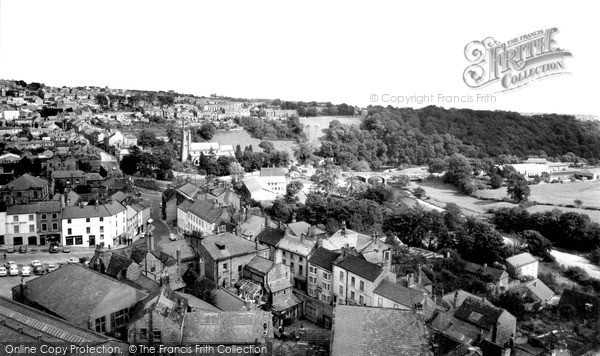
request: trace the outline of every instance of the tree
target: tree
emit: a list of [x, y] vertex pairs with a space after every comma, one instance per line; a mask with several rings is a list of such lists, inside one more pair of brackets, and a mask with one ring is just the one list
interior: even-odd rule
[[553, 262], [555, 259], [550, 253], [553, 247], [552, 243], [537, 231], [533, 230], [525, 230], [519, 234], [520, 239], [527, 244], [527, 248], [530, 253], [537, 256], [542, 257], [545, 261], [549, 262]]
[[216, 128], [214, 124], [210, 123], [205, 123], [198, 129], [196, 133], [202, 140], [207, 141], [211, 140], [216, 132]]
[[286, 189], [286, 199], [291, 200], [293, 200], [300, 191], [302, 190], [304, 186], [302, 182], [298, 180], [295, 180], [287, 184]]
[[87, 161], [79, 161], [79, 170], [83, 171], [84, 172], [88, 173], [90, 172], [92, 168], [91, 164]]
[[306, 164], [314, 160], [315, 156], [314, 155], [314, 148], [307, 142], [303, 141], [298, 143], [298, 144], [293, 150], [294, 157], [297, 159], [300, 164]]
[[261, 141], [258, 146], [262, 148], [264, 152], [268, 154], [276, 150], [273, 143], [269, 141]]
[[444, 159], [438, 158], [434, 158], [429, 161], [428, 165], [428, 169], [430, 173], [441, 173], [445, 171], [448, 167], [448, 165]]
[[491, 175], [490, 180], [490, 185], [492, 189], [497, 189], [501, 187], [503, 182], [503, 181], [502, 177], [498, 174], [495, 173]]
[[575, 199], [574, 202], [577, 207], [577, 208], [581, 208], [581, 207], [583, 203], [583, 201], [579, 199]]
[[316, 187], [318, 190], [327, 194], [335, 193], [339, 192], [338, 181], [340, 174], [340, 168], [330, 163], [326, 163], [319, 168], [316, 172], [314, 178], [316, 182]]
[[525, 314], [524, 302], [521, 297], [517, 294], [513, 293], [504, 293], [494, 300], [494, 305], [505, 309], [518, 319], [522, 319]]
[[245, 171], [241, 164], [237, 162], [234, 161], [230, 163], [229, 170], [230, 174], [235, 182], [237, 184], [242, 183], [240, 182], [244, 179]]
[[156, 136], [155, 132], [150, 130], [144, 129], [138, 135], [138, 144], [143, 147], [152, 147], [158, 145], [158, 141], [162, 143], [162, 141], [157, 139]]
[[464, 221], [464, 219], [462, 216], [462, 212], [459, 206], [455, 203], [447, 203], [445, 207], [444, 216], [444, 222], [449, 231], [454, 231], [460, 227]]
[[191, 289], [189, 293], [205, 301], [210, 302], [212, 298], [213, 292], [217, 286], [212, 281], [204, 277], [197, 281], [187, 288]]
[[521, 174], [517, 173], [512, 173], [508, 180], [507, 193], [513, 200], [519, 203], [527, 201], [530, 194], [530, 190], [527, 179]]
[[413, 193], [416, 197], [420, 199], [426, 196], [426, 194], [425, 190], [421, 187], [419, 185], [413, 192]]

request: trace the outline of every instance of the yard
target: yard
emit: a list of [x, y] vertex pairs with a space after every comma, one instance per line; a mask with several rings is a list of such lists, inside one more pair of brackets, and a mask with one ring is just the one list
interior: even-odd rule
[[[574, 200], [578, 199], [583, 202], [582, 207], [589, 207], [600, 208], [600, 182], [569, 182], [567, 183], [559, 183], [549, 184], [543, 183], [530, 186], [531, 192], [529, 200], [543, 204], [562, 205], [575, 205]], [[483, 190], [476, 192], [476, 196], [484, 198], [488, 198], [500, 200], [507, 198], [506, 187], [496, 189]]]

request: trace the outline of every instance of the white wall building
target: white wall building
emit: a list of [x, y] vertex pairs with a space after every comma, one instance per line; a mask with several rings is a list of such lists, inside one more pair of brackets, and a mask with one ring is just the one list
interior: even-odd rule
[[106, 246], [113, 246], [118, 243], [123, 242], [122, 239], [126, 237], [127, 227], [127, 211], [126, 207], [117, 202], [111, 202], [106, 204], [94, 206], [94, 205], [66, 207], [63, 212], [62, 227], [62, 237], [61, 241], [63, 245], [85, 246], [94, 246], [99, 244]]

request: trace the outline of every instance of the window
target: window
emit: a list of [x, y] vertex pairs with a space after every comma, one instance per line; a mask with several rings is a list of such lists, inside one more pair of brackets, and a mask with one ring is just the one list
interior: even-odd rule
[[355, 277], [351, 277], [351, 286], [354, 287], [355, 285]]
[[52, 231], [57, 231], [58, 229], [58, 223], [52, 223]]
[[104, 234], [100, 234], [100, 240], [103, 240], [104, 238]]
[[329, 298], [329, 297], [325, 295], [321, 295], [321, 299], [322, 301], [327, 303]]
[[147, 339], [148, 335], [148, 330], [145, 328], [140, 328], [139, 333], [140, 340], [141, 339], [145, 339], [143, 340]]
[[351, 291], [351, 295], [350, 296], [353, 301], [355, 299], [355, 295], [354, 291]]
[[303, 266], [301, 265], [299, 265], [299, 275], [302, 276], [303, 274]]
[[41, 213], [41, 220], [46, 220], [47, 218], [47, 214], [43, 213], [42, 215]]
[[99, 218], [100, 222], [103, 222], [105, 220], [103, 219], [105, 218], [101, 217]]
[[317, 279], [315, 278], [317, 277], [309, 276], [309, 283], [312, 284], [316, 284]]
[[105, 316], [95, 319], [95, 324], [96, 332], [104, 333], [107, 331], [106, 326], [106, 317]]
[[86, 227], [86, 233], [89, 234], [91, 233], [91, 228], [90, 227]]
[[47, 225], [46, 223], [42, 223], [41, 226], [41, 230], [43, 231], [47, 231]]
[[226, 271], [228, 270], [228, 263], [223, 263], [223, 270]]
[[287, 263], [286, 259], [283, 259], [282, 262], [285, 266]]
[[323, 290], [329, 291], [330, 289], [330, 284], [328, 283], [323, 282], [322, 285]]
[[284, 250], [282, 253], [282, 256], [286, 257], [284, 256], [286, 256], [286, 252]]
[[110, 316], [111, 320], [111, 329], [115, 329], [116, 328], [127, 324], [129, 320], [129, 310], [130, 309], [126, 308], [113, 313], [112, 312]]
[[323, 279], [328, 280], [330, 279], [330, 277], [329, 273], [323, 272]]
[[312, 288], [308, 288], [308, 292], [309, 296], [314, 296], [314, 292]]
[[360, 288], [359, 286], [360, 291], [364, 291], [364, 281], [360, 281]]
[[156, 272], [156, 266], [154, 265], [152, 265], [150, 269], [150, 272]]
[[13, 222], [18, 222], [19, 221], [19, 217], [16, 215], [14, 215], [13, 218]]
[[51, 216], [52, 219], [57, 219], [58, 218], [58, 214], [56, 213], [52, 213]]
[[303, 260], [302, 256], [299, 256], [299, 262], [303, 262]]
[[364, 297], [361, 295], [359, 295], [359, 303], [360, 305], [364, 305]]
[[74, 238], [71, 236], [67, 236], [65, 239], [66, 246], [67, 245], [73, 245]]
[[340, 285], [339, 288], [339, 294], [342, 295], [344, 294], [344, 289], [342, 285]]
[[316, 267], [310, 266], [309, 267], [309, 272], [314, 274], [314, 273], [318, 272], [317, 271]]
[[72, 228], [68, 228], [68, 235], [71, 235], [72, 233]]
[[293, 273], [294, 267], [294, 263], [292, 262], [290, 262], [290, 266]]
[[157, 330], [154, 330], [153, 333], [153, 340], [158, 342], [162, 341], [162, 336], [161, 331]]
[[78, 245], [82, 245], [83, 243], [83, 241], [82, 236], [76, 236], [75, 239], [75, 244]]
[[341, 282], [344, 278], [344, 272], [342, 271], [341, 270], [339, 276], [340, 274], [340, 280]]
[[90, 218], [86, 218], [86, 222], [89, 223], [90, 222]]
[[20, 233], [19, 230], [19, 226], [14, 226], [14, 233], [16, 234]]
[[100, 226], [100, 232], [103, 233], [104, 231], [104, 226]]
[[378, 307], [382, 307], [383, 305], [383, 299], [380, 297], [378, 297]]
[[35, 215], [31, 214], [29, 216], [29, 221], [33, 221], [34, 220], [34, 216]]
[[33, 225], [29, 225], [29, 232], [31, 233], [35, 232], [35, 226]]
[[67, 223], [68, 221], [68, 224], [71, 224], [72, 220], [70, 219], [68, 219]]

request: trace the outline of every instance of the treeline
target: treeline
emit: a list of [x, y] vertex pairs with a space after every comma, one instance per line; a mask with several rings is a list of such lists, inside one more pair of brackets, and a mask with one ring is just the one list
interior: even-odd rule
[[[591, 164], [596, 164], [600, 156], [600, 123], [592, 121], [578, 121], [573, 116], [552, 114], [546, 115], [524, 116], [518, 113], [502, 111], [478, 111], [467, 109], [447, 109], [431, 106], [422, 109], [370, 107], [369, 114], [360, 129], [345, 128], [337, 122], [331, 122], [322, 141], [321, 156], [335, 158], [336, 164], [350, 166], [353, 160], [367, 160], [377, 169], [379, 165], [426, 164], [430, 159], [441, 158], [458, 153], [468, 157], [479, 158], [505, 156], [525, 157], [529, 155], [536, 155], [561, 158], [567, 154], [585, 158]], [[372, 157], [378, 158], [372, 162]]]
[[248, 146], [242, 151], [241, 146], [237, 144], [235, 152], [235, 157], [225, 156], [217, 156], [209, 154], [205, 155], [201, 152], [198, 162], [197, 168], [200, 174], [208, 175], [221, 176], [233, 175], [240, 179], [244, 172], [250, 172], [258, 170], [263, 167], [285, 167], [289, 165], [290, 157], [288, 152], [276, 150], [266, 150], [262, 152], [253, 152], [252, 145]]
[[571, 212], [564, 213], [557, 209], [550, 211], [534, 213], [529, 212], [523, 208], [518, 207], [516, 208], [501, 208], [493, 211], [495, 224], [501, 229], [511, 232], [522, 232], [528, 230], [532, 230], [537, 231], [547, 239], [555, 246], [586, 252], [593, 250], [600, 247], [600, 225], [591, 221], [588, 215]]
[[308, 102], [298, 101], [300, 102], [288, 101], [281, 101], [279, 98], [272, 101], [271, 105], [279, 106], [282, 110], [296, 110], [299, 116], [306, 117], [327, 116], [351, 116], [356, 115], [355, 108], [345, 103], [334, 105], [330, 102], [324, 103], [317, 103], [316, 101]]
[[236, 123], [241, 126], [246, 130], [254, 137], [263, 140], [263, 139], [280, 140], [293, 140], [300, 141], [305, 138], [302, 125], [300, 122], [298, 117], [293, 116], [283, 120], [277, 120], [263, 119], [256, 117], [250, 117], [236, 118]]

